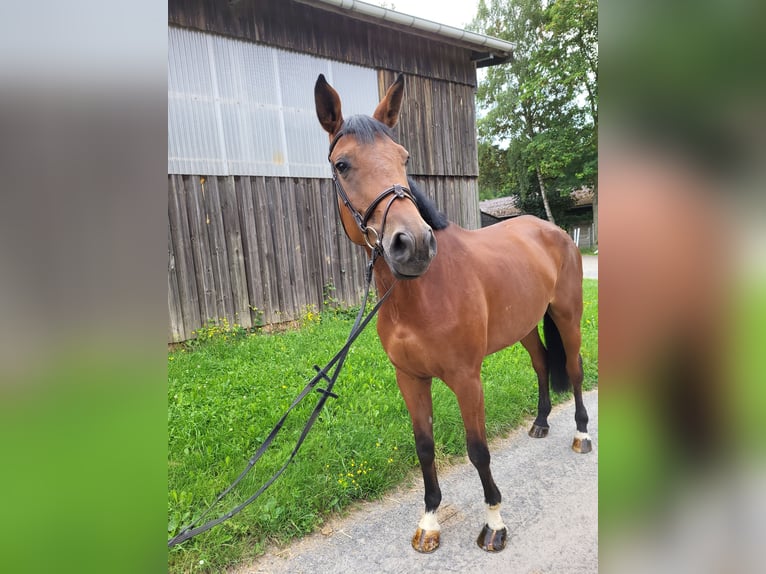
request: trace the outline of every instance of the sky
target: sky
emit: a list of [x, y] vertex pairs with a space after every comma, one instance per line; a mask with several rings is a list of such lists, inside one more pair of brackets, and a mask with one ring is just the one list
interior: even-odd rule
[[389, 9], [393, 5], [394, 10], [436, 22], [464, 29], [476, 14], [478, 0], [386, 0], [382, 2], [378, 0], [363, 0], [369, 3], [378, 5], [385, 4]]

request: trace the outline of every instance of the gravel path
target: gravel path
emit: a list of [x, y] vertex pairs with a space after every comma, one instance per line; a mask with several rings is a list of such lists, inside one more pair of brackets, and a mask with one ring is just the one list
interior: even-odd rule
[[598, 279], [598, 255], [582, 255], [583, 267], [583, 272], [584, 278], [594, 279]]

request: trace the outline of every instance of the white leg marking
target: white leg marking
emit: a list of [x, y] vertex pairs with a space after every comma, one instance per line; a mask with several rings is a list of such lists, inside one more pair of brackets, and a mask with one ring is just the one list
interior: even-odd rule
[[586, 440], [590, 440], [590, 437], [588, 433], [584, 433], [576, 430], [575, 437], [573, 438], [577, 439]]
[[425, 512], [420, 521], [418, 525], [421, 530], [428, 531], [440, 531], [440, 526], [437, 519], [435, 512]]
[[487, 505], [487, 518], [486, 522], [490, 529], [497, 531], [497, 530], [501, 530], [506, 527], [502, 519], [500, 513], [500, 509], [501, 505], [499, 502], [497, 505], [491, 506]]

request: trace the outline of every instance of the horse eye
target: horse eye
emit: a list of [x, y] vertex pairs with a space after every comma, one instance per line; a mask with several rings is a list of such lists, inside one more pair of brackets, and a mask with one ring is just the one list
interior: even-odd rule
[[405, 162], [405, 166], [408, 166], [410, 162], [410, 156], [408, 155], [406, 160]]
[[338, 173], [342, 174], [349, 170], [349, 165], [346, 161], [340, 160], [339, 161], [335, 163], [335, 169], [336, 169]]

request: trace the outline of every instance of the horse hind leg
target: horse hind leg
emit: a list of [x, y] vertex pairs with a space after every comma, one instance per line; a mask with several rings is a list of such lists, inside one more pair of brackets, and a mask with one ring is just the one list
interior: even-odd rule
[[549, 368], [551, 372], [551, 386], [558, 391], [565, 391], [567, 386], [571, 385], [575, 401], [575, 419], [577, 431], [573, 440], [572, 449], [579, 453], [589, 453], [592, 449], [592, 442], [587, 430], [588, 416], [582, 397], [583, 369], [580, 352], [581, 342], [580, 321], [582, 312], [565, 314], [558, 311], [552, 305], [544, 319], [544, 330], [546, 337], [546, 342]]
[[549, 426], [547, 418], [551, 411], [551, 405], [548, 380], [549, 375], [548, 370], [546, 354], [546, 350], [542, 343], [537, 326], [533, 330], [520, 341], [529, 354], [538, 380], [538, 397], [537, 416], [528, 434], [533, 438], [542, 438], [548, 436]]
[[588, 416], [582, 397], [582, 384], [584, 376], [583, 373], [582, 358], [578, 352], [576, 365], [574, 368], [578, 374], [576, 378], [571, 375], [572, 381], [573, 392], [575, 399], [575, 419], [577, 431], [573, 440], [572, 448], [575, 452], [582, 453], [588, 453], [592, 451], [592, 440], [587, 430]]
[[575, 418], [577, 431], [573, 440], [572, 449], [576, 452], [584, 454], [592, 451], [592, 440], [587, 430], [588, 416], [582, 397], [582, 382], [583, 378], [582, 369], [582, 358], [578, 355], [577, 359], [578, 361], [580, 375], [577, 383], [573, 382], [573, 392], [575, 399], [576, 410], [575, 411]]

